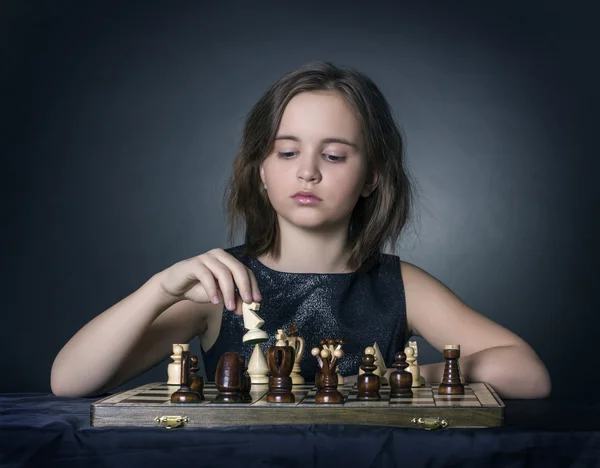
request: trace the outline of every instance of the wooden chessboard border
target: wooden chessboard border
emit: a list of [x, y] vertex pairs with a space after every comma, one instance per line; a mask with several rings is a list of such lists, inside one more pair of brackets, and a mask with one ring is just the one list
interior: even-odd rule
[[178, 387], [159, 382], [147, 384], [106, 397], [91, 404], [90, 409], [90, 421], [92, 426], [156, 426], [155, 417], [178, 415], [189, 418], [184, 427], [209, 427], [288, 424], [344, 424], [377, 425], [400, 427], [414, 427], [413, 418], [439, 418], [447, 420], [450, 427], [495, 427], [503, 424], [504, 404], [492, 387], [485, 383], [465, 384], [465, 395], [453, 396], [437, 395], [437, 384], [433, 383], [424, 387], [413, 388], [413, 398], [389, 398], [389, 386], [382, 386], [380, 392], [383, 400], [373, 402], [357, 401], [355, 384], [342, 385], [337, 388], [345, 395], [345, 404], [314, 404], [315, 389], [312, 383], [292, 387], [297, 401], [292, 404], [276, 404], [266, 402], [267, 385], [253, 387], [251, 394], [254, 400], [249, 403], [216, 403], [211, 400], [218, 394], [213, 383], [206, 384], [204, 390], [205, 400], [198, 403], [174, 404], [169, 401], [170, 396]]

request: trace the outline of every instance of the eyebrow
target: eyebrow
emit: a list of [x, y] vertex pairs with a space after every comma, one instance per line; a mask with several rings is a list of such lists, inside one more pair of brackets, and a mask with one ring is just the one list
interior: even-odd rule
[[[352, 147], [358, 150], [358, 146], [354, 143], [346, 139], [342, 138], [326, 138], [321, 140], [321, 143], [338, 143], [347, 145]], [[300, 142], [300, 138], [292, 135], [281, 135], [275, 137], [275, 140], [290, 140]]]

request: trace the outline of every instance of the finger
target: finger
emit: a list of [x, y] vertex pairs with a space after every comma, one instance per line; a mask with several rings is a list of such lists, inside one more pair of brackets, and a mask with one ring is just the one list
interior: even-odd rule
[[261, 302], [262, 300], [262, 296], [259, 289], [258, 282], [253, 272], [253, 271], [248, 268], [247, 269], [250, 280], [253, 300], [257, 302]]
[[221, 300], [220, 296], [220, 292], [214, 276], [208, 267], [202, 263], [198, 262], [195, 266], [192, 272], [197, 278], [200, 283], [204, 289], [206, 293], [208, 300], [214, 304], [218, 304]]
[[243, 307], [244, 301], [239, 297], [241, 296], [236, 295], [236, 306], [234, 310], [234, 313], [237, 315], [243, 315]]
[[214, 254], [218, 261], [228, 267], [232, 275], [241, 297], [247, 303], [251, 303], [253, 300], [253, 288], [250, 277], [248, 268], [242, 263], [230, 254], [224, 252], [218, 252]]
[[231, 311], [235, 310], [236, 299], [235, 288], [231, 270], [217, 259], [210, 256], [204, 259], [204, 263], [211, 272], [218, 284], [218, 287], [221, 292], [225, 307]]

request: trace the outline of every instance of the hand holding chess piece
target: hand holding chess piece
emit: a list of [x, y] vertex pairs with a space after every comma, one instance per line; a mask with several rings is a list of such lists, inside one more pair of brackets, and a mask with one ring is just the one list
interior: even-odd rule
[[332, 343], [335, 347], [333, 353], [329, 348], [320, 349], [317, 347], [312, 349], [311, 354], [316, 357], [318, 363], [321, 370], [320, 382], [317, 386], [319, 389], [315, 396], [315, 403], [332, 403], [341, 404], [344, 400], [343, 396], [337, 389], [336, 369], [339, 361], [344, 355], [343, 351], [341, 347], [344, 341], [335, 339], [329, 339], [327, 340], [321, 340], [320, 345]]
[[458, 362], [460, 355], [460, 345], [446, 345], [443, 353], [446, 360], [442, 379], [439, 385], [438, 393], [441, 395], [464, 395], [464, 386], [460, 374]]
[[268, 335], [265, 331], [260, 329], [265, 322], [256, 313], [260, 308], [260, 304], [255, 301], [250, 304], [243, 303], [242, 307], [244, 323], [244, 327], [249, 330], [243, 337], [242, 341], [247, 344], [254, 344], [254, 349], [248, 364], [248, 371], [252, 385], [268, 384], [269, 379], [267, 375], [269, 371], [268, 364], [259, 344], [268, 340]]

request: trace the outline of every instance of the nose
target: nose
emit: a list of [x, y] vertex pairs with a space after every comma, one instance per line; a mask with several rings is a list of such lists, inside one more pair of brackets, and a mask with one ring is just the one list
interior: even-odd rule
[[307, 156], [298, 158], [299, 163], [297, 173], [297, 177], [305, 182], [319, 183], [321, 176], [320, 171], [318, 165], [318, 161], [317, 157]]

